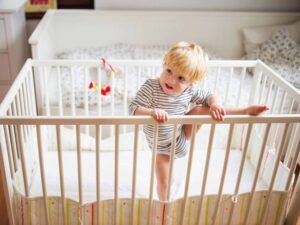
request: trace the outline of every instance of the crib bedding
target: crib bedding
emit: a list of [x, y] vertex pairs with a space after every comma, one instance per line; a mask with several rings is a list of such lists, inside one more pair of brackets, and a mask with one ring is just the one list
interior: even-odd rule
[[[91, 152], [82, 152], [82, 172], [83, 196], [84, 202], [96, 201], [96, 173], [95, 154]], [[101, 185], [100, 187], [102, 199], [112, 199], [114, 196], [114, 173], [114, 152], [103, 152], [100, 156], [100, 173]], [[151, 151], [138, 151], [137, 180], [136, 198], [145, 198], [149, 197], [151, 158]], [[66, 197], [78, 201], [78, 192], [77, 159], [76, 152], [64, 152], [63, 155]], [[128, 151], [122, 151], [119, 156], [120, 163], [119, 168], [119, 186], [118, 193], [120, 198], [130, 198], [132, 193], [131, 189], [132, 181], [132, 167], [133, 153]], [[60, 196], [59, 172], [57, 156], [57, 152], [47, 152], [45, 155], [45, 168], [47, 188], [49, 196]], [[218, 191], [221, 174], [221, 170], [225, 154], [224, 150], [219, 149], [212, 152], [206, 189], [206, 195], [216, 195]], [[193, 165], [190, 184], [189, 195], [194, 196], [199, 195], [201, 190], [201, 184], [203, 177], [204, 164], [206, 156], [206, 151], [196, 151], [193, 161]], [[224, 186], [223, 193], [228, 194], [233, 194], [239, 166], [241, 158], [241, 152], [238, 150], [232, 150], [229, 157], [227, 175]], [[172, 186], [172, 194], [171, 199], [183, 198], [186, 169], [188, 157], [181, 159], [176, 159], [174, 169], [174, 182]], [[246, 162], [243, 176], [240, 188], [240, 193], [250, 192], [251, 186], [255, 172], [250, 162]], [[37, 173], [30, 189], [30, 195], [33, 197], [42, 196], [42, 188], [39, 171], [37, 169]], [[257, 190], [264, 190], [268, 187], [263, 180], [260, 180], [257, 185]], [[154, 198], [158, 199], [156, 192], [154, 192]]]
[[[114, 45], [101, 47], [89, 48], [81, 48], [56, 54], [58, 59], [95, 59], [101, 62], [101, 58], [106, 57], [108, 61], [119, 59], [123, 60], [133, 59], [162, 60], [164, 55], [169, 48], [169, 45], [162, 45], [142, 46], [123, 43], [119, 43]], [[74, 76], [73, 82], [71, 79], [71, 71], [69, 68], [61, 68], [62, 90], [62, 99], [65, 106], [67, 107], [72, 105], [72, 81], [75, 89], [74, 93], [76, 99], [75, 103], [77, 107], [83, 107], [85, 96], [88, 93], [89, 105], [91, 107], [97, 104], [98, 100], [98, 93], [93, 91], [85, 92], [86, 86], [85, 88], [84, 78], [86, 71], [84, 67], [76, 67], [71, 70]], [[231, 73], [230, 69], [225, 69], [223, 68], [219, 71], [212, 69], [209, 73], [205, 82], [205, 88], [215, 91], [225, 98], [225, 91], [227, 87], [230, 74]], [[57, 70], [52, 68], [49, 72], [48, 80], [49, 90], [51, 90], [49, 97], [50, 104], [54, 105], [58, 105], [57, 76]], [[116, 68], [120, 70], [120, 75], [115, 77], [114, 90], [115, 102], [121, 102], [123, 101], [125, 89], [124, 84], [124, 71], [120, 68]], [[138, 69], [133, 67], [128, 72], [129, 75], [127, 81], [130, 86], [127, 91], [127, 97], [129, 102], [134, 96], [139, 85], [137, 79]], [[241, 71], [233, 71], [231, 86], [230, 90], [234, 90], [238, 91], [241, 83]], [[146, 71], [141, 73], [141, 78], [140, 83], [151, 77], [158, 77], [161, 71], [161, 67], [157, 68], [150, 68], [152, 72]], [[90, 69], [88, 73], [87, 85], [91, 82], [97, 81], [97, 71]], [[243, 88], [250, 90], [252, 78], [251, 76], [247, 74], [243, 83]], [[111, 101], [111, 93], [105, 96], [101, 96], [102, 105], [108, 105]], [[222, 58], [211, 50], [206, 49], [210, 59], [220, 59]], [[111, 84], [111, 80], [109, 76], [102, 76], [101, 80], [102, 85]], [[231, 93], [228, 98], [237, 102], [237, 93]], [[246, 97], [242, 95], [242, 101], [246, 99]], [[102, 73], [106, 73], [104, 70]]]

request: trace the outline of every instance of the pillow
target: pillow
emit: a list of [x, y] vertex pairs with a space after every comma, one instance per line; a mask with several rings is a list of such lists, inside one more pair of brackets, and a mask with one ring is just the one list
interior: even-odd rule
[[300, 20], [293, 23], [285, 25], [277, 25], [267, 26], [251, 27], [242, 29], [242, 31], [244, 38], [244, 45], [245, 51], [247, 54], [254, 48], [259, 46], [265, 41], [266, 41], [272, 37], [272, 35], [282, 28], [286, 28], [291, 35], [292, 38], [298, 43], [300, 43]]
[[[77, 147], [76, 132], [75, 127], [74, 129], [68, 128], [61, 126], [62, 148], [63, 151], [77, 151]], [[56, 134], [56, 128], [53, 126], [43, 126], [43, 143], [47, 146], [45, 150], [52, 151], [57, 151]], [[96, 139], [93, 137], [81, 131], [80, 137], [81, 151], [96, 151]], [[134, 132], [128, 132], [126, 133], [120, 134], [119, 145], [121, 151], [132, 150], [134, 141]], [[115, 147], [115, 136], [106, 138], [100, 140], [100, 151], [114, 151]], [[144, 135], [141, 130], [139, 133], [139, 145], [140, 149], [143, 149], [145, 145], [144, 140]]]
[[251, 49], [245, 58], [248, 59], [260, 59], [272, 68], [284, 78], [294, 86], [300, 90], [300, 45], [295, 42], [292, 38], [287, 28], [283, 28], [278, 31], [268, 40], [262, 43], [260, 48], [258, 47]]
[[[62, 150], [65, 151], [76, 151], [77, 149], [76, 131], [75, 129], [67, 128], [63, 126], [61, 126], [61, 134]], [[52, 151], [56, 151], [57, 149], [57, 143], [56, 130], [55, 126], [43, 126], [43, 143], [47, 146], [47, 150]], [[90, 151], [95, 150], [95, 140], [93, 137], [81, 132], [80, 137], [81, 150], [84, 151]]]

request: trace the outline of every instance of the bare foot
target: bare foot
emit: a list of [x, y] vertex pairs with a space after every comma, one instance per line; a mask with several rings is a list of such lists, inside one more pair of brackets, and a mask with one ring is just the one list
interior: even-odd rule
[[252, 105], [246, 108], [246, 114], [251, 115], [258, 115], [270, 109], [269, 108], [269, 107], [265, 105]]

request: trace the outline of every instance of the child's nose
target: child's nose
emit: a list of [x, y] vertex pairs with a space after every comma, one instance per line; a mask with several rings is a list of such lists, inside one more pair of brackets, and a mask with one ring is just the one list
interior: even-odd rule
[[173, 84], [175, 84], [176, 80], [173, 76], [170, 76], [168, 80], [168, 83]]

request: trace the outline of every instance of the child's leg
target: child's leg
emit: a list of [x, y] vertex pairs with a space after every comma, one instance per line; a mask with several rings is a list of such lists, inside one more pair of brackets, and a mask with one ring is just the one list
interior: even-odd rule
[[164, 201], [168, 200], [167, 199], [167, 192], [169, 173], [170, 161], [170, 157], [167, 155], [161, 154], [157, 154], [156, 159], [156, 171], [157, 187], [157, 191], [159, 199], [159, 200]]
[[[257, 115], [269, 109], [266, 105], [253, 105], [243, 108], [226, 108], [226, 114], [231, 115], [244, 115], [242, 114], [249, 115]], [[189, 115], [209, 115], [209, 107], [203, 106], [197, 106], [193, 108], [186, 114]], [[191, 135], [192, 129], [192, 125], [184, 125], [183, 128], [187, 139], [190, 139], [192, 134]], [[200, 129], [201, 125], [198, 125], [196, 128], [196, 132]]]

